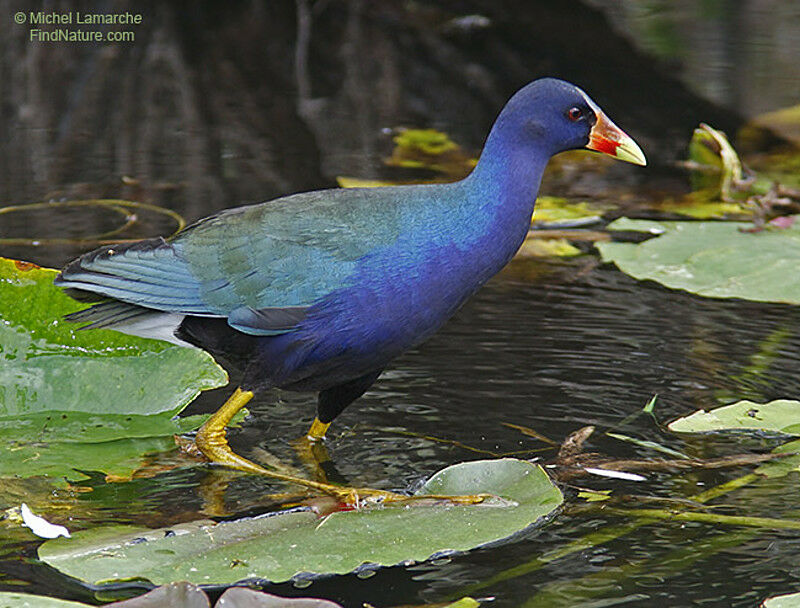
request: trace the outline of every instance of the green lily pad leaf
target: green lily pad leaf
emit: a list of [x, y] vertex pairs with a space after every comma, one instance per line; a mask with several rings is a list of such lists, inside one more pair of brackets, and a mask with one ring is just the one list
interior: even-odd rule
[[336, 179], [340, 188], [356, 188], [379, 187], [398, 185], [400, 183], [386, 180], [365, 179], [361, 178], [344, 176], [337, 176]]
[[766, 599], [762, 604], [762, 608], [800, 608], [800, 593], [795, 593], [786, 595], [776, 596]]
[[442, 607], [443, 608], [478, 608], [481, 602], [470, 597], [464, 597], [454, 602]]
[[752, 216], [752, 210], [745, 207], [739, 203], [716, 200], [709, 200], [708, 197], [703, 196], [707, 191], [692, 193], [678, 200], [671, 199], [658, 203], [655, 207], [662, 212], [677, 213], [695, 219], [723, 219], [735, 215], [735, 219], [747, 219], [741, 216]]
[[175, 442], [172, 436], [122, 440], [94, 443], [57, 442], [53, 443], [14, 443], [3, 447], [3, 455], [0, 459], [0, 478], [18, 476], [28, 477], [47, 476], [59, 483], [63, 480], [76, 481], [88, 478], [81, 471], [96, 471], [119, 478], [127, 478], [143, 464], [145, 457], [149, 454], [169, 451], [175, 448]]
[[173, 418], [168, 415], [108, 414], [65, 411], [52, 411], [23, 415], [17, 418], [5, 417], [0, 419], [0, 437], [11, 437], [15, 445], [51, 443], [61, 441], [72, 443], [97, 443], [114, 441], [125, 438], [134, 439], [161, 437], [182, 433], [199, 428], [206, 416], [192, 416], [184, 418]]
[[578, 492], [577, 496], [587, 502], [594, 502], [605, 501], [610, 499], [611, 490], [582, 490]]
[[77, 325], [63, 321], [62, 316], [83, 307], [51, 284], [57, 271], [0, 257], [0, 474], [72, 476], [75, 468], [119, 474], [139, 460], [139, 455], [171, 444], [171, 436], [201, 425], [199, 416], [180, 421], [172, 419], [203, 390], [227, 384], [227, 375], [205, 351], [134, 337], [107, 330], [77, 331]]
[[[708, 411], [700, 410], [688, 416], [677, 419], [668, 425], [669, 429], [675, 432], [708, 432], [738, 430], [745, 430], [780, 433], [790, 435], [800, 435], [800, 402], [791, 400], [777, 400], [764, 404], [745, 400]], [[756, 469], [756, 473], [771, 477], [782, 477], [793, 471], [800, 471], [800, 455], [794, 455], [765, 462]], [[800, 439], [783, 444], [774, 449], [772, 453], [800, 454]]]
[[[730, 200], [735, 192], [735, 186], [742, 183], [742, 166], [738, 155], [727, 139], [724, 133], [713, 128], [706, 124], [701, 123], [699, 127], [695, 130], [689, 148], [690, 161], [715, 169], [719, 172], [718, 183], [719, 194], [723, 200]], [[699, 175], [695, 175], [694, 188], [709, 187], [702, 178], [698, 181]]]
[[800, 472], [800, 440], [796, 440], [784, 444], [772, 450], [772, 453], [781, 454], [793, 454], [790, 456], [766, 462], [756, 469], [756, 473], [770, 477], [781, 477], [795, 471]]
[[440, 172], [456, 179], [466, 176], [476, 164], [476, 160], [462, 150], [460, 146], [451, 140], [448, 135], [433, 129], [400, 129], [393, 139], [395, 147], [390, 158], [384, 161], [386, 165], [391, 166], [409, 168], [425, 168]]
[[612, 209], [612, 205], [595, 202], [588, 202], [572, 201], [566, 198], [542, 195], [537, 198], [535, 211], [533, 217], [533, 222], [552, 222], [600, 217], [604, 213]]
[[800, 435], [800, 401], [786, 400], [777, 400], [764, 404], [745, 400], [708, 411], [700, 410], [688, 416], [680, 418], [670, 423], [667, 427], [673, 432], [707, 432], [725, 430], [752, 430], [771, 431], [794, 435]]
[[0, 592], [0, 608], [86, 608], [86, 604], [42, 596], [12, 592]]
[[465, 494], [490, 493], [503, 498], [470, 507], [442, 504], [412, 507], [393, 507], [334, 513], [320, 520], [312, 510], [299, 510], [223, 523], [199, 521], [156, 530], [123, 526], [115, 526], [75, 532], [67, 543], [48, 541], [39, 547], [39, 558], [66, 574], [93, 584], [140, 577], [158, 584], [181, 579], [198, 584], [229, 584], [248, 578], [262, 578], [275, 582], [286, 581], [301, 573], [346, 574], [365, 564], [391, 565], [425, 560], [441, 552], [462, 551], [507, 538], [555, 510], [564, 498], [539, 466], [512, 458], [456, 464], [437, 473], [419, 490], [419, 494]]
[[547, 239], [537, 238], [529, 236], [523, 243], [516, 255], [519, 258], [556, 257], [572, 257], [582, 255], [582, 251], [573, 245], [566, 239], [561, 238], [555, 239]]
[[639, 280], [649, 279], [674, 289], [683, 289], [702, 296], [720, 298], [739, 298], [758, 301], [800, 304], [800, 282], [787, 281], [786, 277], [794, 274], [800, 262], [800, 221], [786, 229], [766, 230], [756, 233], [744, 233], [739, 230], [749, 224], [733, 222], [660, 222], [622, 218], [609, 225], [608, 229], [649, 231], [660, 236], [638, 244], [608, 242], [596, 244], [604, 261], [614, 262], [620, 270]]

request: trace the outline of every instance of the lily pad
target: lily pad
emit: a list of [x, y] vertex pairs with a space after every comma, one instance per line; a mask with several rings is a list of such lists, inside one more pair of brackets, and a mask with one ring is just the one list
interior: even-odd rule
[[[800, 435], [800, 402], [792, 400], [777, 400], [764, 404], [745, 400], [709, 411], [699, 410], [688, 416], [677, 419], [667, 426], [672, 431], [682, 433], [717, 432], [733, 430], [771, 432], [789, 435]], [[780, 445], [772, 451], [777, 454], [794, 454], [783, 458], [767, 461], [756, 469], [757, 474], [773, 477], [781, 477], [793, 471], [800, 471], [800, 439]]]
[[661, 222], [623, 218], [607, 226], [611, 230], [630, 230], [650, 232], [661, 236], [637, 244], [610, 242], [596, 243], [604, 261], [614, 262], [620, 270], [639, 280], [649, 279], [674, 289], [683, 289], [702, 296], [720, 298], [740, 298], [749, 300], [798, 304], [800, 300], [800, 282], [786, 280], [786, 276], [793, 276], [800, 263], [800, 223], [796, 222], [787, 229], [770, 229], [755, 233], [746, 233], [738, 230], [751, 225], [737, 222]]
[[342, 188], [356, 188], [379, 187], [398, 185], [400, 182], [384, 180], [365, 179], [361, 178], [344, 176], [337, 176], [336, 178], [338, 185]]
[[76, 481], [88, 478], [81, 471], [97, 471], [116, 478], [126, 478], [141, 467], [146, 455], [175, 449], [175, 442], [172, 435], [158, 437], [152, 437], [140, 439], [124, 439], [95, 443], [56, 442], [46, 443], [25, 443], [16, 441], [3, 446], [0, 461], [0, 477], [23, 477], [46, 476], [58, 482], [63, 480]]
[[466, 176], [476, 164], [476, 160], [462, 150], [459, 145], [452, 141], [447, 134], [433, 129], [401, 129], [393, 139], [395, 147], [390, 158], [385, 160], [385, 165], [406, 168], [421, 168], [430, 169], [444, 174], [456, 179]]
[[141, 454], [165, 447], [165, 438], [201, 425], [200, 416], [178, 421], [173, 418], [203, 390], [227, 384], [227, 375], [205, 351], [134, 337], [107, 330], [78, 331], [77, 325], [64, 321], [62, 316], [83, 307], [51, 284], [57, 271], [0, 258], [0, 464], [0, 475], [46, 475], [75, 477], [74, 468], [121, 474], [130, 466], [135, 467]]
[[800, 593], [795, 593], [786, 595], [776, 596], [766, 599], [762, 604], [762, 608], [800, 608]]
[[704, 196], [705, 192], [693, 192], [678, 200], [671, 199], [663, 201], [657, 204], [656, 208], [662, 212], [681, 214], [693, 219], [723, 219], [733, 216], [740, 220], [752, 215], [752, 211], [738, 203], [710, 199]]
[[613, 205], [590, 201], [575, 201], [560, 197], [542, 195], [537, 198], [535, 210], [533, 217], [533, 222], [555, 222], [591, 218], [599, 219], [602, 214], [612, 209]]
[[766, 462], [756, 469], [757, 473], [770, 477], [781, 477], [795, 471], [800, 472], [800, 440], [795, 440], [784, 444], [775, 448], [772, 452], [778, 454], [793, 454], [790, 456]]
[[0, 608], [86, 608], [86, 604], [54, 598], [23, 593], [7, 592], [0, 592]]
[[197, 584], [230, 584], [250, 577], [282, 582], [303, 573], [324, 574], [346, 574], [365, 564], [389, 565], [426, 560], [441, 552], [464, 551], [512, 536], [553, 511], [564, 498], [539, 466], [513, 458], [456, 464], [437, 473], [419, 490], [418, 494], [463, 494], [490, 493], [503, 498], [472, 506], [436, 505], [409, 507], [393, 507], [334, 513], [321, 520], [311, 509], [296, 509], [288, 512], [221, 523], [198, 521], [155, 530], [120, 525], [75, 532], [69, 542], [48, 541], [39, 548], [39, 558], [66, 574], [96, 584], [139, 577], [157, 584], [183, 579]]
[[793, 435], [800, 435], [800, 401], [788, 400], [783, 399], [761, 404], [746, 400], [714, 409], [710, 411], [700, 410], [688, 416], [680, 418], [670, 423], [668, 427], [672, 432], [707, 432], [725, 430], [753, 430], [770, 431]]
[[554, 257], [570, 257], [582, 255], [582, 251], [573, 245], [566, 239], [561, 238], [557, 239], [542, 239], [529, 236], [523, 243], [516, 255], [520, 258]]

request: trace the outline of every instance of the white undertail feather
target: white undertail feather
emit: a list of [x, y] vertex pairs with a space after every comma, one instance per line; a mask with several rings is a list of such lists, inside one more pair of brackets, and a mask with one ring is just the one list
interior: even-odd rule
[[175, 313], [154, 312], [149, 314], [140, 315], [130, 321], [113, 325], [110, 329], [130, 335], [141, 337], [166, 341], [182, 347], [188, 347], [195, 348], [195, 346], [178, 338], [175, 333], [186, 315]]

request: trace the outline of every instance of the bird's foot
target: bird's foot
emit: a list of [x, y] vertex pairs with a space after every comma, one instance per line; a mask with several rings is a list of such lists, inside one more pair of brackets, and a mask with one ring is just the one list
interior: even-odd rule
[[271, 475], [271, 471], [233, 452], [227, 442], [225, 429], [209, 428], [205, 424], [198, 432], [195, 438], [195, 447], [212, 463], [223, 465], [234, 469], [251, 473]]
[[326, 423], [321, 422], [316, 416], [306, 436], [307, 440], [311, 442], [317, 442], [325, 439], [327, 431], [330, 426], [330, 422]]
[[[298, 476], [268, 469], [240, 456], [231, 450], [226, 438], [226, 426], [235, 413], [239, 411], [253, 396], [252, 392], [237, 389], [225, 404], [207, 420], [197, 433], [195, 443], [198, 450], [211, 462], [249, 473], [265, 476], [278, 480], [299, 485], [317, 493], [332, 496], [339, 502], [347, 506], [357, 508], [388, 504], [407, 504], [411, 502], [430, 501], [439, 502], [444, 501], [457, 504], [476, 504], [484, 501], [488, 495], [466, 496], [409, 496], [392, 492], [367, 488], [356, 488], [309, 480]], [[313, 452], [315, 447], [323, 451], [314, 455], [316, 459], [320, 457], [324, 460], [324, 447], [320, 441], [329, 425], [316, 420], [306, 440], [309, 448]]]
[[344, 487], [322, 482], [314, 481], [268, 469], [241, 456], [232, 451], [227, 441], [224, 427], [220, 428], [216, 425], [206, 423], [198, 432], [195, 439], [195, 447], [212, 463], [223, 465], [244, 472], [266, 476], [282, 481], [299, 485], [316, 492], [332, 496], [338, 501], [346, 505], [358, 508], [372, 504], [379, 504], [385, 502], [396, 502], [401, 499], [408, 498], [396, 493], [377, 490]]
[[456, 496], [432, 495], [407, 495], [389, 491], [369, 488], [341, 486], [307, 479], [270, 470], [240, 456], [231, 450], [223, 435], [209, 442], [208, 437], [197, 436], [196, 445], [209, 461], [249, 473], [261, 475], [282, 481], [302, 486], [315, 493], [331, 496], [339, 503], [345, 507], [358, 510], [378, 506], [447, 503], [461, 505], [469, 505], [481, 503], [493, 496], [488, 494]]
[[303, 436], [291, 441], [291, 445], [300, 461], [313, 479], [325, 483], [329, 482], [328, 474], [329, 470], [333, 470], [334, 476], [336, 476], [335, 469], [331, 461], [330, 456], [324, 441], [312, 440], [305, 436]]

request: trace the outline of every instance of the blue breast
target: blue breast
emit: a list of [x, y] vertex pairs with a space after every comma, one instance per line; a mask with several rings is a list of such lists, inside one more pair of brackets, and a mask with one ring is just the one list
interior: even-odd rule
[[305, 390], [316, 390], [380, 369], [399, 354], [423, 341], [439, 329], [473, 293], [509, 261], [527, 233], [536, 193], [528, 189], [525, 203], [514, 206], [500, 204], [503, 199], [516, 194], [503, 190], [502, 183], [477, 179], [417, 193], [424, 199], [424, 207], [405, 202], [400, 213], [401, 225], [407, 227], [391, 243], [375, 248], [360, 258], [343, 286], [320, 298], [307, 312], [306, 318], [291, 333], [264, 340], [262, 346], [263, 358], [275, 384]]

